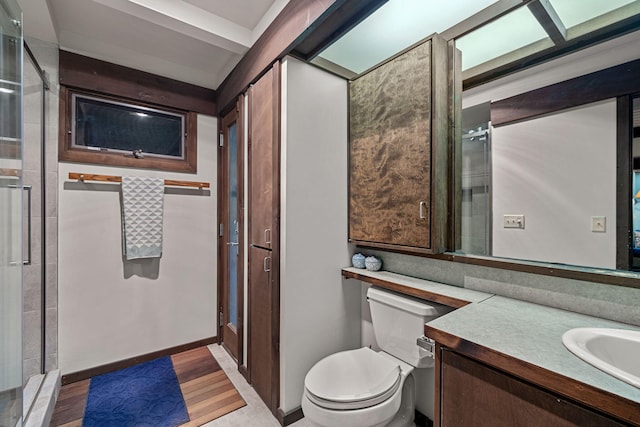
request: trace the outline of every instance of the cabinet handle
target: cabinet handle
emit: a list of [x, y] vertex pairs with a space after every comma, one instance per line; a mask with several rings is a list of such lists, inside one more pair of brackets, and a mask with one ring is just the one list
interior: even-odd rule
[[426, 209], [426, 202], [424, 201], [420, 201], [419, 206], [419, 218], [422, 219], [426, 219], [425, 211]]
[[263, 266], [264, 272], [270, 272], [271, 270], [271, 257], [265, 257], [263, 261]]
[[264, 232], [265, 243], [267, 244], [271, 244], [271, 229], [265, 229]]

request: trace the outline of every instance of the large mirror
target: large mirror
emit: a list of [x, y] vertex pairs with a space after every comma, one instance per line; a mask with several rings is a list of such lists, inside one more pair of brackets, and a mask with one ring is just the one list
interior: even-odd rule
[[[463, 136], [458, 146], [461, 151], [459, 158], [461, 206], [457, 215], [460, 222], [459, 232], [450, 248], [453, 259], [461, 255], [482, 259], [513, 261], [553, 268], [637, 277], [633, 270], [640, 268], [640, 143], [638, 139], [640, 90], [576, 104], [553, 111], [500, 124], [492, 123], [492, 107], [497, 102], [551, 85], [640, 59], [640, 26], [640, 0], [584, 0], [577, 8], [575, 0], [542, 0], [456, 1], [443, 6], [436, 1], [418, 0], [390, 0], [314, 58], [312, 62], [350, 79], [424, 37], [438, 31], [462, 51], [463, 105], [462, 118]], [[621, 108], [621, 95], [628, 95], [628, 109]], [[630, 136], [621, 150], [621, 132]]]

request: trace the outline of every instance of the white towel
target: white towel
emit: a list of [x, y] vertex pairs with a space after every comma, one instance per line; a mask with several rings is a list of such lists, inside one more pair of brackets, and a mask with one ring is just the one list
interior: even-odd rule
[[150, 258], [161, 257], [162, 253], [164, 179], [145, 177], [130, 177], [122, 176], [122, 216], [123, 252], [127, 260], [142, 258]]

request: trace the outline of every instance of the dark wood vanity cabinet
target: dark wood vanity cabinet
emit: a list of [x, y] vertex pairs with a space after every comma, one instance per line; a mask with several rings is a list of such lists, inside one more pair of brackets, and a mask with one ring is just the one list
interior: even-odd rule
[[395, 248], [417, 252], [439, 253], [445, 250], [448, 208], [449, 110], [454, 86], [449, 79], [449, 50], [445, 40], [435, 35], [430, 38], [392, 58], [388, 61], [353, 80], [349, 86], [349, 117], [350, 121], [349, 162], [349, 241], [361, 245], [391, 249]]
[[436, 401], [436, 426], [457, 426], [528, 427], [551, 426], [556, 427], [569, 426], [592, 427], [624, 426], [629, 425], [615, 420], [536, 386], [445, 348], [441, 347], [439, 354], [440, 363], [435, 367], [440, 370], [436, 374], [436, 388], [439, 382], [439, 392]]

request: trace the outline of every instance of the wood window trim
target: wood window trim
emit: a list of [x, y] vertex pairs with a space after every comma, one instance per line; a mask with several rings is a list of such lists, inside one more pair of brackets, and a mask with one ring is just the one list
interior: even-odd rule
[[78, 148], [73, 148], [71, 139], [72, 113], [72, 107], [71, 98], [73, 94], [79, 94], [99, 97], [105, 99], [147, 107], [159, 108], [157, 105], [146, 104], [139, 101], [117, 96], [107, 95], [102, 93], [76, 89], [61, 85], [59, 101], [59, 161], [140, 168], [147, 169], [155, 169], [174, 172], [197, 173], [197, 113], [190, 111], [185, 111], [159, 106], [164, 110], [181, 114], [185, 116], [185, 129], [186, 133], [184, 147], [184, 159], [174, 159], [154, 157], [137, 158], [120, 153], [110, 152], [99, 152]]

